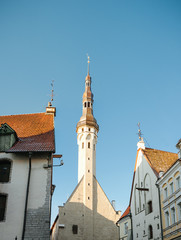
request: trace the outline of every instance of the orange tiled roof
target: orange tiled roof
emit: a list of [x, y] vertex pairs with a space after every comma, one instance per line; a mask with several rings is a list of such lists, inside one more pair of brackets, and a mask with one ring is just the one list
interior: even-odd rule
[[130, 213], [130, 206], [128, 206], [124, 213], [123, 213], [118, 221], [119, 223], [119, 221]]
[[35, 113], [37, 114], [24, 114], [18, 115], [0, 116], [0, 125], [6, 123], [15, 131], [18, 137], [18, 141], [13, 145], [14, 146], [7, 151], [10, 152], [16, 152], [37, 151], [55, 151], [54, 136], [54, 118], [53, 114], [39, 113]]
[[148, 148], [144, 148], [146, 149], [142, 149], [142, 150], [144, 154], [148, 160], [150, 162], [151, 166], [156, 173], [157, 174], [159, 174], [160, 171], [166, 172], [171, 166], [178, 158], [178, 155], [175, 153], [168, 152], [154, 149]]

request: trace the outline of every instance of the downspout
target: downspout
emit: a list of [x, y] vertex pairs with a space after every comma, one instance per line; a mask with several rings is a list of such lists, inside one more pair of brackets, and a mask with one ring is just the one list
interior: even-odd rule
[[162, 220], [161, 206], [160, 192], [160, 189], [158, 184], [156, 182], [155, 186], [156, 185], [158, 189], [159, 203], [160, 219], [160, 223], [161, 227], [160, 225], [161, 229], [161, 239], [163, 240], [163, 233]]
[[130, 210], [130, 214], [131, 224], [131, 240], [133, 239], [133, 227], [132, 218], [132, 214]]
[[28, 178], [27, 183], [26, 194], [25, 203], [24, 216], [23, 227], [22, 236], [22, 240], [24, 240], [25, 232], [26, 223], [27, 211], [28, 200], [29, 192], [30, 181], [31, 171], [31, 162], [32, 152], [29, 152], [29, 165]]

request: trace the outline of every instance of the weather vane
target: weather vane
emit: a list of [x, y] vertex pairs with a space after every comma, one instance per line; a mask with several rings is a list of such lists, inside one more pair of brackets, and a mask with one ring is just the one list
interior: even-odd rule
[[51, 103], [54, 99], [54, 80], [52, 80], [51, 84], [52, 88], [51, 93]]
[[138, 122], [137, 126], [138, 124], [138, 135], [140, 140], [142, 140], [142, 135], [140, 127], [140, 122]]
[[89, 73], [89, 67], [90, 61], [90, 57], [87, 53], [88, 63], [88, 75]]

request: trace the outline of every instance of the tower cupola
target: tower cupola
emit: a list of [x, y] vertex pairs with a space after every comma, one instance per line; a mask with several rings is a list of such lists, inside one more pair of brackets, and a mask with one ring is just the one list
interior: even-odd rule
[[78, 128], [86, 125], [91, 127], [95, 127], [97, 131], [99, 131], [99, 127], [96, 120], [93, 115], [93, 95], [91, 91], [91, 78], [89, 72], [89, 65], [90, 61], [88, 56], [88, 71], [87, 75], [85, 79], [85, 90], [83, 94], [83, 101], [82, 99], [83, 108], [82, 115], [78, 123], [77, 122], [76, 133], [78, 130]]

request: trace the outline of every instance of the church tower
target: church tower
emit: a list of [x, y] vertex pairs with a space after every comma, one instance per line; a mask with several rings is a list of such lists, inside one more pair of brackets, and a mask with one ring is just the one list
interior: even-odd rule
[[120, 212], [116, 212], [97, 180], [96, 177], [96, 152], [97, 136], [99, 129], [97, 122], [93, 114], [93, 95], [91, 89], [91, 79], [89, 71], [89, 56], [88, 59], [88, 72], [85, 81], [85, 90], [83, 94], [82, 109], [82, 115], [76, 127], [78, 150], [78, 184], [64, 206], [59, 206], [59, 214], [52, 228], [52, 240], [65, 240], [69, 239], [74, 240], [112, 240], [118, 238], [118, 230], [116, 223], [120, 216]]
[[91, 89], [91, 78], [89, 72], [89, 56], [88, 59], [88, 71], [87, 75], [85, 79], [85, 91], [83, 95], [83, 99], [82, 104], [83, 110], [82, 115], [78, 123], [77, 124], [76, 130], [77, 134], [78, 152], [78, 183], [82, 178], [84, 175], [87, 179], [87, 180], [91, 181], [90, 176], [92, 175], [96, 177], [96, 150], [97, 136], [99, 129], [99, 127], [96, 120], [93, 115], [93, 95]]

